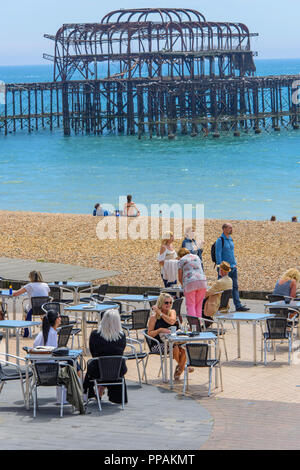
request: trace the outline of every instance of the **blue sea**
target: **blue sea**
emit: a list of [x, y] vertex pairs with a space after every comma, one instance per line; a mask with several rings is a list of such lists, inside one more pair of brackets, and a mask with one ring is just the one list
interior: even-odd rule
[[[228, 219], [245, 219], [268, 220], [273, 213], [279, 221], [290, 220], [293, 215], [300, 216], [300, 131], [264, 132], [260, 135], [244, 134], [239, 139], [227, 134], [219, 139], [181, 136], [173, 140], [146, 137], [140, 140], [135, 136], [79, 136], [64, 137], [60, 131], [40, 130], [31, 134], [18, 132], [7, 136], [0, 134], [0, 209], [68, 213], [91, 213], [95, 203], [118, 205], [119, 196], [131, 193], [136, 204], [142, 204], [150, 210], [151, 204], [204, 204], [205, 218]], [[45, 81], [52, 80], [52, 66], [0, 66], [0, 80], [7, 83]], [[300, 74], [300, 60], [279, 60], [256, 60], [257, 75]]]

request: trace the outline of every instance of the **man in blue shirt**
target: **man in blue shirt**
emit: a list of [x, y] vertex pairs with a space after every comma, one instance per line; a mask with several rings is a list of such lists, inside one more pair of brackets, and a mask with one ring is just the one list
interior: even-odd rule
[[234, 254], [234, 245], [233, 241], [231, 237], [232, 231], [232, 225], [228, 223], [224, 223], [222, 227], [223, 232], [221, 236], [217, 239], [215, 247], [216, 261], [217, 266], [218, 270], [218, 278], [220, 278], [219, 271], [219, 267], [223, 260], [230, 264], [231, 270], [229, 274], [233, 282], [232, 293], [233, 301], [237, 312], [238, 311], [246, 311], [251, 310], [245, 306], [241, 304], [239, 296], [238, 284], [237, 271], [237, 265]]

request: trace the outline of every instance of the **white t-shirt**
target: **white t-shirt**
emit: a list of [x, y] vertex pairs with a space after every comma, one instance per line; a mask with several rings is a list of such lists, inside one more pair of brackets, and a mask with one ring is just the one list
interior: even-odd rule
[[58, 341], [57, 335], [57, 331], [52, 327], [51, 326], [48, 334], [48, 338], [46, 344], [44, 344], [43, 332], [41, 331], [37, 336], [34, 342], [33, 347], [42, 346], [50, 346], [57, 347]]
[[30, 298], [31, 297], [39, 297], [48, 296], [50, 292], [50, 288], [49, 288], [48, 284], [47, 284], [43, 282], [33, 282], [25, 285], [24, 287]]

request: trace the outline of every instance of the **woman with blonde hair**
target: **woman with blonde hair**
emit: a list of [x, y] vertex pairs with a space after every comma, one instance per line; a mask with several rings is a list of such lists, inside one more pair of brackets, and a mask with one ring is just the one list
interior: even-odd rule
[[275, 295], [285, 296], [295, 298], [296, 296], [297, 286], [300, 280], [300, 272], [295, 268], [290, 268], [280, 277], [275, 286], [273, 293]]
[[192, 254], [185, 248], [179, 248], [178, 255], [179, 260], [178, 265], [178, 279], [183, 288], [186, 303], [187, 315], [190, 316], [202, 317], [202, 306], [206, 291], [207, 286], [206, 283], [206, 277], [203, 271], [201, 261], [199, 256]]
[[[177, 326], [176, 312], [173, 308], [172, 310], [173, 300], [172, 296], [167, 293], [161, 293], [157, 301], [156, 305], [152, 307], [153, 313], [150, 318], [148, 326], [148, 335], [160, 342], [160, 348], [163, 354], [164, 352], [164, 335], [171, 333], [170, 326]], [[179, 380], [180, 376], [184, 369], [186, 361], [186, 353], [182, 346], [175, 344], [173, 350], [173, 356], [178, 364], [175, 369], [174, 378], [175, 380]], [[151, 347], [151, 352], [159, 353], [159, 346], [154, 341]]]
[[174, 234], [170, 231], [166, 231], [163, 235], [159, 254], [157, 258], [160, 266], [161, 272], [161, 276], [165, 287], [170, 287], [177, 284], [177, 266], [176, 259], [177, 255], [173, 245], [174, 239]]
[[[89, 343], [89, 347], [91, 355], [94, 359], [101, 356], [122, 356], [126, 346], [126, 337], [121, 325], [119, 311], [112, 309], [106, 311], [102, 319], [98, 330], [93, 330], [90, 336]], [[96, 361], [90, 360], [87, 366], [87, 373], [84, 380], [83, 388], [85, 395], [88, 391], [88, 398], [95, 397], [92, 379], [99, 376], [98, 365]], [[107, 386], [109, 400], [114, 403], [122, 403], [122, 385], [118, 386], [114, 385], [115, 386]], [[127, 371], [125, 361], [123, 361], [120, 373], [120, 377], [123, 377]], [[99, 385], [99, 395], [102, 396], [106, 387]], [[127, 404], [127, 399], [126, 384], [125, 387], [125, 401]]]
[[[23, 287], [17, 291], [13, 293], [13, 297], [15, 297], [27, 293], [29, 298], [34, 297], [49, 297], [50, 289], [47, 283], [44, 282], [41, 273], [38, 271], [31, 271], [29, 274], [29, 282]], [[26, 317], [26, 321], [32, 321], [32, 308], [31, 308], [27, 313]], [[24, 328], [24, 337], [29, 337], [29, 332], [28, 328]]]

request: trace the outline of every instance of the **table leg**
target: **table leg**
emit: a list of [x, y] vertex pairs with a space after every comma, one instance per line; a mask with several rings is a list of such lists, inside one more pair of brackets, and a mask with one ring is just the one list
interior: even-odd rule
[[28, 411], [30, 408], [30, 399], [29, 382], [29, 373], [28, 366], [28, 362], [26, 359], [25, 377], [25, 406]]
[[[20, 353], [20, 343], [19, 339], [20, 335], [20, 331], [19, 328], [16, 328], [16, 356], [19, 357]], [[18, 360], [17, 358], [16, 362], [19, 366], [19, 358]]]
[[167, 375], [167, 352], [168, 342], [165, 338], [164, 343], [164, 364], [163, 377], [163, 382], [168, 382]]
[[[215, 347], [215, 358], [218, 359], [219, 359], [218, 352], [219, 349], [218, 344], [219, 343], [218, 338], [214, 341]], [[215, 385], [217, 389], [219, 385], [218, 380], [218, 371], [216, 366], [215, 369]]]
[[84, 310], [82, 313], [82, 332], [83, 346], [83, 350], [85, 356], [87, 353], [87, 339], [86, 322], [86, 313]]
[[238, 342], [237, 346], [238, 358], [242, 357], [241, 356], [241, 348], [240, 331], [240, 322], [237, 322], [237, 342]]
[[253, 325], [253, 355], [254, 365], [258, 364], [257, 363], [257, 359], [256, 342], [256, 323], [254, 320]]
[[169, 352], [170, 370], [170, 389], [174, 388], [173, 387], [173, 343], [171, 340], [169, 343]]
[[9, 354], [9, 330], [7, 327], [6, 332], [6, 354]]

